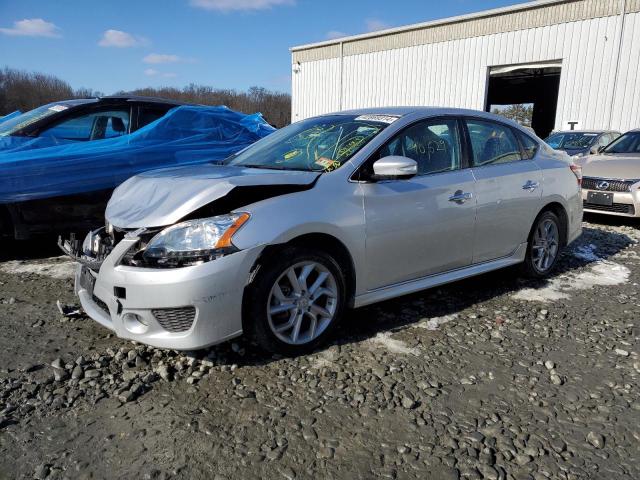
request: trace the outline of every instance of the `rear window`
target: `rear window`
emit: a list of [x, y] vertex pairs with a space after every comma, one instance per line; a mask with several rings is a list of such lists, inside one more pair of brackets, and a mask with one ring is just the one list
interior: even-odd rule
[[473, 165], [478, 166], [493, 165], [513, 162], [522, 160], [520, 146], [512, 130], [507, 126], [489, 121], [470, 119], [465, 119], [466, 122], [472, 146], [473, 160]]
[[550, 146], [555, 149], [582, 149], [590, 147], [598, 137], [598, 133], [564, 132], [559, 132], [549, 136], [545, 141]]

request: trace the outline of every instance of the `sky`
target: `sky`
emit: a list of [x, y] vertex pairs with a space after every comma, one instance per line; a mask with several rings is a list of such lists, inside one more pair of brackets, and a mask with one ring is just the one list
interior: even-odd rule
[[241, 90], [254, 86], [288, 92], [291, 88], [291, 47], [347, 35], [352, 35], [521, 3], [517, 0], [319, 0], [117, 0], [103, 1], [79, 0], [0, 0], [0, 66], [52, 74], [68, 82], [75, 88], [91, 88], [107, 94], [149, 86], [168, 86], [181, 87], [192, 83]]

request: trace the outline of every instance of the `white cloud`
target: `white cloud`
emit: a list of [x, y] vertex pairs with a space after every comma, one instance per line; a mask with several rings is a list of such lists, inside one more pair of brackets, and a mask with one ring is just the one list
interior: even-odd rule
[[155, 76], [159, 74], [160, 72], [157, 70], [150, 68], [144, 70], [145, 75], [150, 76]]
[[385, 29], [390, 28], [390, 25], [378, 19], [373, 18], [365, 19], [365, 23], [367, 32], [371, 32]]
[[345, 33], [340, 31], [333, 30], [328, 32], [327, 31], [326, 38], [331, 40], [348, 36], [349, 35]]
[[0, 32], [6, 35], [15, 36], [47, 37], [53, 38], [60, 37], [60, 28], [55, 25], [40, 18], [36, 18], [32, 19], [25, 19], [13, 22], [13, 28], [0, 28]]
[[150, 44], [146, 38], [140, 36], [136, 36], [126, 32], [112, 29], [104, 31], [102, 38], [98, 43], [99, 46], [106, 47], [112, 47], [123, 48], [141, 46]]
[[151, 53], [143, 58], [143, 63], [153, 64], [174, 63], [184, 61], [181, 57], [171, 54], [163, 54]]
[[275, 6], [286, 5], [295, 5], [296, 0], [189, 0], [192, 6], [209, 10], [215, 10], [223, 12], [249, 10], [262, 10], [271, 8]]

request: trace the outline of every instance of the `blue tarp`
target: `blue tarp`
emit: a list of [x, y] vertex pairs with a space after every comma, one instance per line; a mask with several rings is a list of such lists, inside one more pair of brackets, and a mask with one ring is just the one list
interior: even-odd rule
[[32, 138], [12, 136], [0, 137], [0, 203], [6, 203], [113, 188], [128, 178], [143, 171], [170, 166], [195, 164], [221, 160], [240, 150], [271, 133], [275, 130], [263, 120], [260, 114], [247, 115], [222, 107], [180, 106], [169, 111], [166, 115], [131, 134], [109, 139], [82, 142], [44, 137]]
[[0, 123], [22, 114], [22, 112], [18, 110], [15, 111], [3, 116], [0, 116]]

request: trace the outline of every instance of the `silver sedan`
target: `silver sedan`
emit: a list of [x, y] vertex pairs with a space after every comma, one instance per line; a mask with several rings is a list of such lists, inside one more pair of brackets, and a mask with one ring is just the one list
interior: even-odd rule
[[129, 179], [115, 191], [106, 210], [107, 226], [90, 232], [82, 244], [72, 240], [64, 245], [79, 262], [75, 287], [86, 313], [119, 336], [159, 347], [188, 350], [212, 345], [245, 333], [267, 350], [293, 355], [314, 349], [331, 335], [347, 310], [516, 264], [529, 276], [544, 277], [552, 271], [562, 248], [581, 235], [582, 208], [579, 172], [565, 153], [554, 151], [531, 133], [501, 117], [477, 111], [437, 108], [379, 108], [336, 113], [302, 120], [272, 134], [220, 164], [175, 168], [148, 172]]

